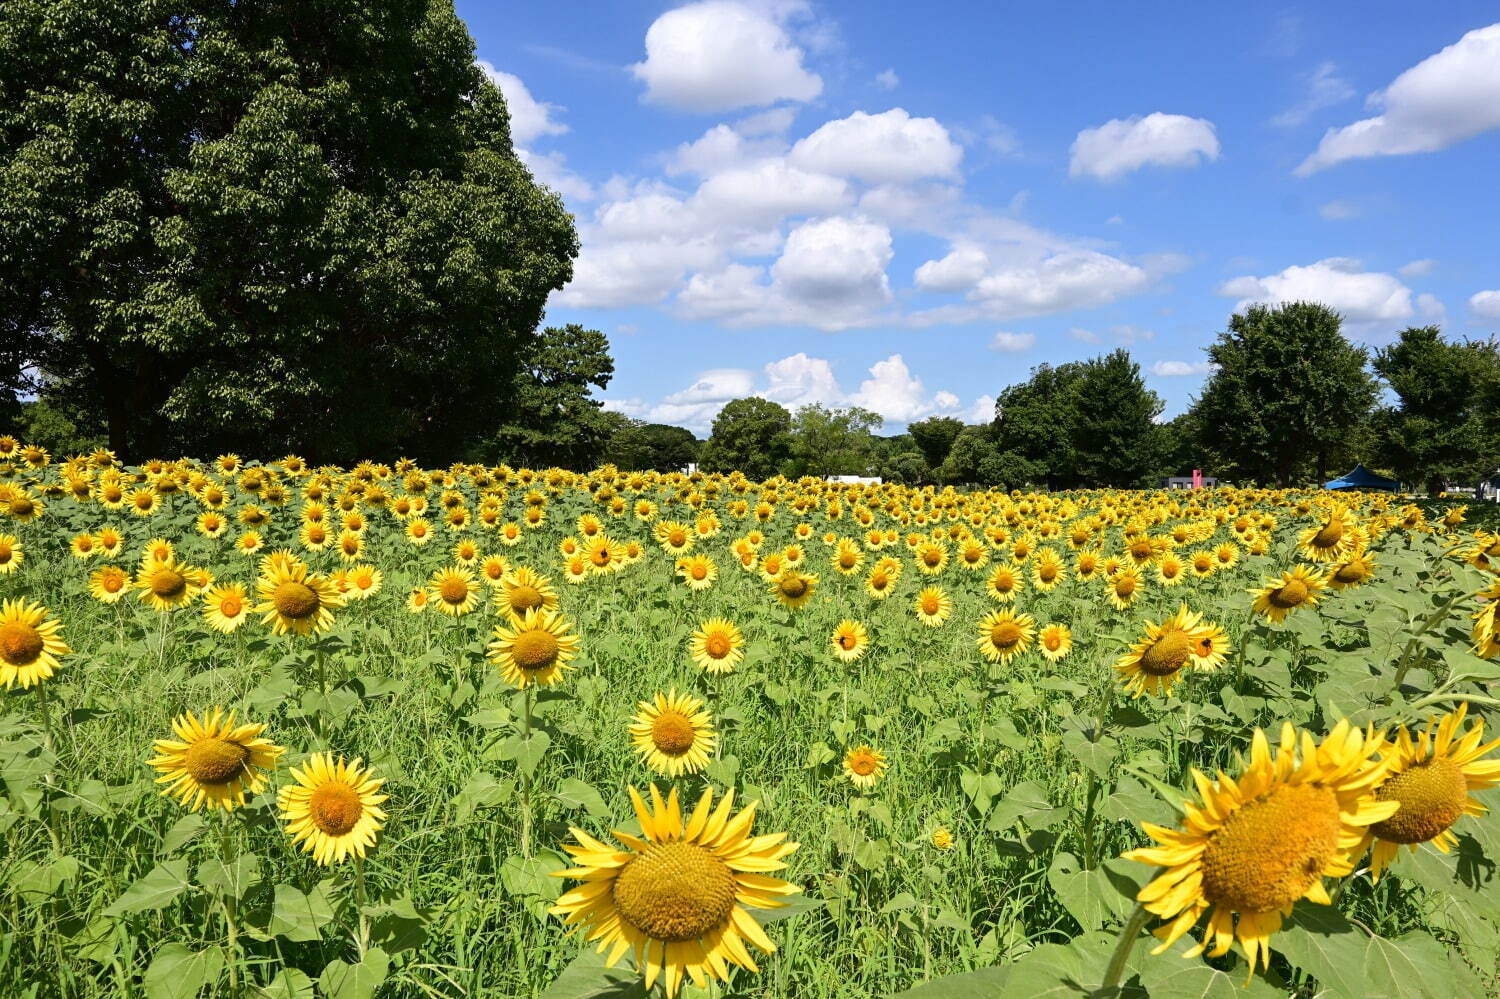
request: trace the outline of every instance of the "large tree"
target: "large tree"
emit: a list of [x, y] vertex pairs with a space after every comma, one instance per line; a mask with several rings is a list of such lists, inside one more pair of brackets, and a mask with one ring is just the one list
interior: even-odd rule
[[930, 468], [937, 469], [942, 465], [959, 435], [965, 428], [964, 423], [956, 418], [935, 416], [909, 424], [908, 431]]
[[1232, 317], [1227, 328], [1206, 351], [1216, 369], [1193, 406], [1195, 420], [1203, 430], [1202, 445], [1219, 459], [1213, 471], [1220, 476], [1289, 485], [1312, 472], [1320, 482], [1327, 477], [1331, 462], [1344, 460], [1343, 446], [1367, 419], [1376, 398], [1376, 382], [1366, 369], [1367, 353], [1344, 338], [1340, 316], [1325, 305], [1296, 301], [1275, 307], [1255, 305]]
[[1376, 351], [1372, 367], [1396, 395], [1396, 405], [1378, 411], [1375, 422], [1376, 456], [1406, 482], [1425, 486], [1429, 492], [1439, 492], [1447, 481], [1471, 479], [1491, 472], [1500, 460], [1500, 444], [1491, 427], [1490, 397], [1500, 384], [1500, 354], [1495, 343], [1488, 341], [1448, 342], [1435, 325], [1405, 329], [1395, 343]]
[[517, 370], [510, 383], [511, 413], [480, 456], [534, 467], [559, 466], [582, 470], [597, 465], [615, 429], [591, 390], [606, 388], [614, 372], [605, 334], [572, 323], [565, 327], [545, 329], [540, 336], [527, 342], [519, 353]]
[[400, 452], [435, 461], [492, 432], [509, 414], [515, 365], [534, 336], [547, 295], [570, 279], [576, 230], [558, 197], [537, 185], [513, 151], [505, 102], [474, 62], [474, 44], [448, 0], [382, 0], [353, 6], [333, 0], [251, 3], [196, 0], [9, 0], [0, 7], [0, 281], [8, 342], [24, 337], [54, 399], [103, 408], [111, 446], [133, 457], [170, 448], [297, 447], [318, 460]]
[[1091, 359], [1084, 366], [1082, 375], [1074, 389], [1070, 431], [1078, 484], [1093, 487], [1105, 486], [1124, 488], [1146, 485], [1161, 465], [1164, 436], [1154, 422], [1164, 408], [1161, 399], [1145, 385], [1138, 366], [1125, 349], [1118, 349], [1103, 357]]
[[790, 458], [786, 469], [789, 474], [823, 477], [836, 474], [866, 475], [874, 458], [875, 446], [872, 431], [883, 424], [883, 418], [874, 412], [857, 407], [829, 408], [818, 403], [800, 406], [793, 415], [789, 431]]
[[697, 460], [700, 443], [690, 430], [672, 425], [648, 423], [617, 414], [608, 414], [616, 424], [604, 457], [624, 471], [650, 470], [665, 471], [682, 471]]
[[1070, 362], [1055, 366], [1043, 364], [1033, 369], [1028, 381], [1007, 387], [1000, 394], [996, 405], [995, 444], [1003, 459], [1003, 483], [1012, 487], [1035, 484], [1058, 488], [1071, 488], [1078, 480], [1072, 431], [1076, 410], [1076, 390], [1084, 374], [1084, 362]]
[[710, 437], [701, 450], [700, 465], [707, 472], [731, 472], [737, 470], [754, 479], [764, 479], [776, 474], [790, 452], [791, 414], [779, 404], [759, 397], [749, 397], [731, 401], [725, 405], [713, 422]]

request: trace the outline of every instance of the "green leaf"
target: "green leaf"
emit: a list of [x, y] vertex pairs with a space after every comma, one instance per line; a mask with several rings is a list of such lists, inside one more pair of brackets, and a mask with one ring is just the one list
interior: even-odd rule
[[1140, 865], [1115, 859], [1091, 871], [1079, 870], [1079, 860], [1069, 853], [1061, 852], [1055, 856], [1048, 873], [1048, 880], [1059, 900], [1085, 931], [1100, 929], [1111, 919], [1123, 920], [1134, 908], [1136, 894], [1149, 872]]
[[1117, 754], [1118, 741], [1109, 736], [1102, 736], [1096, 741], [1090, 741], [1086, 734], [1075, 729], [1071, 729], [1063, 733], [1063, 745], [1075, 758], [1098, 777], [1108, 779], [1114, 776], [1113, 764]]
[[1026, 781], [1012, 787], [994, 808], [986, 825], [988, 831], [1001, 832], [1006, 831], [1018, 821], [1023, 821], [1036, 828], [1046, 828], [1060, 819], [1064, 810], [1054, 808], [1041, 787], [1033, 781]]
[[1272, 946], [1294, 966], [1315, 977], [1323, 987], [1334, 995], [1356, 999], [1365, 995], [1365, 937], [1334, 908], [1299, 901], [1290, 921], [1272, 939]]
[[582, 808], [591, 816], [598, 818], [606, 818], [611, 815], [611, 811], [598, 791], [586, 782], [576, 778], [568, 778], [561, 782], [555, 796], [565, 808], [573, 809]]
[[512, 779], [499, 779], [488, 773], [481, 771], [475, 773], [452, 800], [458, 821], [467, 821], [478, 809], [494, 807], [505, 803], [512, 797], [515, 784]]
[[185, 943], [171, 943], [159, 948], [142, 978], [143, 989], [148, 999], [192, 999], [205, 987], [218, 981], [224, 966], [224, 954], [219, 947], [211, 947], [199, 952], [192, 951]]
[[265, 986], [259, 990], [261, 999], [314, 999], [315, 991], [313, 981], [306, 973], [294, 968], [284, 968]]
[[112, 904], [103, 911], [105, 915], [117, 917], [134, 913], [161, 909], [178, 896], [188, 885], [187, 867], [189, 862], [185, 859], [178, 859], [156, 865], [151, 872], [133, 884]]
[[161, 848], [164, 853], [174, 853], [201, 833], [205, 827], [204, 819], [200, 813], [189, 813], [182, 817], [168, 830], [163, 839]]
[[756, 909], [750, 910], [751, 915], [763, 926], [782, 921], [824, 907], [825, 903], [820, 899], [811, 898], [802, 893], [789, 898], [784, 906], [772, 909]]
[[352, 965], [340, 960], [331, 961], [325, 968], [318, 981], [319, 989], [327, 999], [370, 999], [385, 980], [389, 970], [389, 960], [386, 954], [377, 947], [366, 952], [362, 961]]
[[329, 882], [322, 882], [309, 894], [305, 894], [293, 886], [284, 884], [276, 884], [269, 930], [271, 934], [278, 935], [295, 942], [315, 941], [320, 938], [320, 929], [334, 918], [334, 911], [329, 895]]
[[648, 999], [641, 975], [629, 968], [606, 968], [603, 955], [596, 952], [594, 946], [589, 945], [560, 973], [542, 994], [541, 999]]
[[219, 858], [211, 858], [200, 864], [197, 873], [197, 882], [210, 892], [231, 898], [241, 899], [247, 891], [261, 880], [261, 859], [255, 854], [247, 854], [237, 858], [233, 863], [227, 865]]
[[1004, 791], [1005, 781], [998, 774], [991, 772], [980, 773], [966, 769], [960, 773], [960, 786], [981, 819], [987, 815], [993, 803], [993, 799]]
[[1448, 963], [1444, 947], [1427, 933], [1413, 931], [1392, 941], [1377, 936], [1370, 938], [1365, 948], [1366, 992], [1371, 995], [1417, 997], [1424, 999], [1450, 999], [1454, 995], [1452, 983], [1447, 981]]
[[34, 903], [59, 895], [66, 884], [76, 878], [79, 868], [79, 862], [74, 857], [64, 856], [47, 863], [37, 862], [23, 862], [11, 874], [9, 881], [24, 900]]

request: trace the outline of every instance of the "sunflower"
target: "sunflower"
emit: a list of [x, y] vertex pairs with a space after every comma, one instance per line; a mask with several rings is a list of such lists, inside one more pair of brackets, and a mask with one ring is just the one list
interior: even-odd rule
[[1143, 581], [1137, 570], [1130, 568], [1122, 568], [1106, 581], [1106, 591], [1109, 602], [1118, 610], [1127, 610], [1143, 590]]
[[309, 573], [303, 562], [294, 558], [267, 559], [256, 585], [259, 602], [253, 609], [277, 635], [292, 633], [302, 637], [327, 631], [334, 623], [333, 610], [343, 606], [344, 598], [327, 578]]
[[59, 666], [58, 657], [67, 654], [72, 650], [58, 637], [62, 624], [58, 619], [47, 620], [48, 611], [42, 604], [19, 599], [9, 599], [0, 604], [0, 684], [7, 689], [19, 684], [24, 690], [51, 677]]
[[1180, 585], [1186, 577], [1189, 568], [1180, 557], [1173, 552], [1167, 551], [1157, 560], [1155, 576], [1158, 582], [1165, 587], [1170, 587]]
[[1336, 591], [1360, 585], [1372, 578], [1377, 567], [1373, 556], [1364, 550], [1360, 550], [1329, 566], [1325, 582]]
[[240, 535], [236, 541], [236, 550], [245, 556], [254, 556], [264, 547], [261, 534], [253, 530], [247, 530]]
[[1194, 575], [1199, 578], [1205, 578], [1211, 576], [1218, 568], [1218, 563], [1212, 551], [1207, 549], [1194, 550], [1190, 555], [1189, 565]]
[[509, 569], [509, 561], [502, 555], [491, 555], [484, 558], [480, 565], [479, 577], [482, 582], [491, 587], [499, 587]]
[[683, 555], [693, 547], [695, 539], [691, 530], [684, 524], [674, 521], [663, 521], [655, 525], [654, 535], [659, 545], [671, 555]]
[[705, 555], [699, 553], [678, 558], [675, 572], [692, 591], [703, 591], [712, 587], [718, 576], [717, 568], [712, 559]]
[[225, 718], [222, 709], [215, 709], [201, 720], [190, 711], [176, 718], [172, 726], [176, 739], [156, 740], [154, 746], [157, 756], [147, 762], [161, 773], [155, 783], [168, 785], [160, 793], [179, 799], [184, 806], [196, 812], [204, 806], [228, 810], [245, 805], [247, 794], [258, 794], [266, 784], [265, 771], [272, 770], [284, 749], [260, 737], [266, 726], [262, 724], [236, 725], [233, 711]]
[[124, 547], [124, 536], [119, 530], [113, 527], [107, 526], [97, 531], [95, 537], [96, 544], [106, 558], [115, 558], [120, 555]]
[[894, 589], [899, 574], [892, 571], [887, 567], [877, 564], [872, 570], [866, 582], [865, 589], [871, 598], [882, 600], [888, 597]]
[[795, 569], [785, 569], [771, 584], [771, 594], [788, 609], [799, 609], [807, 605], [815, 592], [818, 581], [817, 576], [800, 572]]
[[1067, 625], [1060, 623], [1052, 623], [1043, 628], [1039, 634], [1037, 641], [1039, 650], [1045, 659], [1052, 662], [1060, 661], [1068, 656], [1072, 647], [1072, 635]]
[[842, 760], [842, 771], [852, 784], [861, 791], [872, 789], [883, 776], [888, 768], [887, 759], [883, 753], [864, 743], [848, 750]]
[[414, 517], [408, 521], [404, 529], [405, 536], [412, 545], [419, 546], [424, 546], [432, 540], [432, 527], [429, 521], [421, 517]]
[[639, 709], [629, 727], [631, 742], [651, 769], [670, 778], [703, 771], [718, 743], [710, 713], [704, 709], [703, 701], [686, 693], [680, 695], [674, 690], [666, 694], [657, 693], [651, 701], [639, 701]]
[[1057, 552], [1050, 548], [1043, 548], [1037, 552], [1032, 561], [1032, 580], [1037, 589], [1044, 592], [1054, 590], [1066, 577], [1066, 572], [1061, 558]]
[[521, 525], [515, 522], [507, 522], [498, 529], [498, 536], [502, 544], [509, 546], [515, 546], [523, 540], [524, 531]]
[[350, 762], [327, 753], [316, 753], [309, 757], [301, 769], [289, 768], [294, 783], [282, 786], [276, 800], [289, 836], [323, 866], [340, 863], [352, 855], [362, 860], [373, 845], [387, 815], [380, 806], [388, 796], [378, 793], [385, 780], [377, 777], [357, 758]]
[[1092, 550], [1081, 550], [1075, 559], [1074, 572], [1079, 579], [1087, 580], [1095, 578], [1100, 572], [1102, 557], [1099, 552]]
[[193, 567], [183, 565], [170, 556], [161, 562], [150, 558], [143, 561], [136, 575], [134, 586], [139, 590], [139, 598], [157, 611], [166, 612], [190, 603], [203, 588], [197, 581], [197, 574]]
[[1331, 506], [1320, 522], [1302, 531], [1299, 537], [1298, 550], [1304, 557], [1313, 562], [1338, 562], [1362, 546], [1357, 525], [1349, 516], [1348, 512], [1340, 506]]
[[204, 536], [215, 539], [223, 535], [228, 526], [228, 520], [218, 512], [210, 510], [199, 515], [195, 521], [195, 529]]
[[495, 638], [489, 645], [489, 658], [497, 664], [505, 680], [523, 690], [530, 685], [549, 686], [558, 683], [579, 648], [579, 638], [571, 632], [571, 626], [562, 614], [547, 609], [529, 610], [510, 627], [498, 626], [494, 629]]
[[316, 551], [325, 549], [333, 539], [327, 524], [320, 521], [307, 521], [302, 524], [298, 534], [299, 540], [303, 547], [310, 551]]
[[1200, 615], [1182, 604], [1177, 612], [1159, 624], [1146, 620], [1144, 634], [1113, 666], [1135, 698], [1158, 690], [1167, 695], [1185, 667], [1193, 665], [1195, 652], [1200, 639], [1209, 632], [1201, 623]]
[[455, 566], [435, 570], [429, 580], [428, 587], [431, 605], [443, 613], [453, 617], [458, 617], [473, 611], [477, 604], [480, 587], [478, 582], [468, 570]]
[[765, 910], [785, 906], [780, 898], [802, 889], [768, 875], [785, 867], [784, 859], [798, 848], [782, 834], [751, 836], [755, 804], [733, 815], [734, 791], [728, 791], [715, 810], [712, 789], [706, 790], [685, 822], [674, 786], [665, 802], [652, 784], [650, 807], [632, 787], [630, 792], [642, 835], [613, 834], [626, 848], [616, 849], [576, 828], [571, 830], [579, 845], [562, 846], [578, 866], [554, 874], [584, 882], [561, 897], [551, 911], [571, 926], [581, 925], [611, 967], [630, 949], [648, 992], [660, 977], [668, 999], [675, 999], [685, 975], [702, 988], [711, 978], [728, 982], [730, 963], [753, 972], [758, 970], [746, 943], [770, 954], [776, 947], [746, 907]]
[[1026, 651], [1033, 639], [1035, 620], [1028, 614], [1015, 615], [1009, 608], [989, 613], [979, 622], [977, 643], [982, 655], [987, 661], [1004, 663]]
[[1239, 547], [1232, 542], [1223, 542], [1214, 548], [1212, 553], [1218, 568], [1225, 569], [1233, 567], [1239, 561]]
[[712, 618], [703, 621], [698, 630], [694, 632], [689, 642], [689, 650], [694, 663], [707, 672], [722, 674], [732, 672], [744, 657], [745, 639], [736, 625], [725, 618]]
[[1191, 666], [1197, 671], [1212, 671], [1221, 667], [1232, 648], [1227, 635], [1217, 624], [1203, 622], [1195, 641]]
[[929, 587], [920, 591], [915, 597], [914, 608], [919, 621], [930, 627], [937, 627], [945, 623], [952, 611], [952, 601], [942, 589], [937, 587]]
[[229, 583], [210, 588], [203, 593], [204, 601], [203, 615], [210, 627], [223, 634], [232, 633], [244, 623], [249, 607], [246, 588], [238, 583]]
[[1379, 750], [1388, 774], [1376, 788], [1376, 798], [1400, 804], [1395, 814], [1369, 827], [1365, 843], [1374, 842], [1370, 872], [1376, 880], [1405, 844], [1414, 852], [1419, 844], [1427, 841], [1446, 854], [1457, 841], [1450, 828], [1463, 815], [1479, 816], [1488, 810], [1472, 793], [1500, 783], [1500, 759], [1479, 759], [1500, 747], [1500, 738], [1483, 745], [1484, 721], [1477, 718], [1466, 731], [1460, 731], [1469, 705], [1465, 702], [1440, 720], [1434, 718], [1415, 739], [1404, 725], [1398, 730], [1395, 741], [1386, 741]]
[[1255, 597], [1252, 607], [1253, 612], [1260, 614], [1275, 622], [1282, 622], [1295, 608], [1315, 606], [1321, 598], [1320, 593], [1328, 586], [1324, 576], [1310, 567], [1299, 564], [1279, 578], [1265, 580], [1262, 588], [1248, 591]]
[[419, 586], [412, 589], [407, 598], [405, 605], [408, 611], [413, 614], [421, 613], [426, 610], [429, 604], [429, 598], [428, 591], [424, 588]]
[[346, 577], [348, 584], [348, 598], [361, 600], [367, 599], [379, 592], [383, 582], [383, 573], [378, 569], [369, 565], [360, 565], [347, 570]]
[[914, 559], [920, 572], [927, 575], [940, 575], [946, 567], [949, 559], [948, 546], [938, 542], [926, 542], [919, 545], [914, 552]]
[[559, 603], [557, 593], [548, 578], [525, 566], [517, 566], [503, 577], [496, 597], [497, 605], [512, 621], [519, 621], [528, 610], [557, 610]]
[[1252, 970], [1269, 962], [1269, 939], [1299, 899], [1331, 905], [1322, 879], [1350, 875], [1367, 827], [1391, 817], [1399, 803], [1379, 801], [1371, 791], [1384, 775], [1384, 766], [1369, 759], [1382, 742], [1341, 720], [1318, 746], [1309, 732], [1298, 738], [1290, 722], [1283, 724], [1279, 749], [1273, 758], [1264, 732], [1255, 730], [1249, 763], [1237, 779], [1221, 773], [1216, 783], [1195, 769], [1191, 772], [1203, 804], [1187, 804], [1181, 830], [1143, 823], [1143, 829], [1158, 845], [1128, 851], [1123, 857], [1166, 869], [1137, 894], [1148, 912], [1171, 921], [1153, 932], [1163, 940], [1154, 953], [1164, 952], [1208, 913], [1204, 939], [1186, 955], [1222, 956], [1238, 939]]
[[130, 584], [129, 574], [118, 566], [108, 565], [94, 571], [89, 578], [89, 593], [95, 599], [103, 603], [115, 603], [123, 597]]
[[602, 574], [617, 572], [625, 567], [625, 550], [622, 544], [601, 534], [590, 540], [583, 551], [592, 572]]
[[864, 559], [864, 553], [857, 543], [848, 539], [841, 539], [830, 559], [831, 566], [839, 573], [845, 575], [852, 575], [860, 569]]
[[579, 585], [587, 582], [593, 572], [592, 566], [587, 558], [580, 553], [567, 560], [564, 565], [563, 576], [565, 582], [572, 585]]
[[99, 553], [94, 537], [90, 532], [82, 532], [71, 539], [69, 546], [71, 555], [77, 559], [84, 560], [91, 558]]
[[930, 835], [931, 845], [936, 849], [946, 851], [952, 849], [955, 844], [953, 833], [945, 826], [935, 826]]
[[869, 651], [870, 645], [869, 633], [864, 624], [847, 618], [840, 621], [830, 636], [830, 643], [834, 657], [843, 662], [852, 662], [861, 658]]

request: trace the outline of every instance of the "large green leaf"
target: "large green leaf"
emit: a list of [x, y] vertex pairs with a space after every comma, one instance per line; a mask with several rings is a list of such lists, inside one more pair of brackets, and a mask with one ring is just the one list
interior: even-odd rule
[[132, 884], [117, 900], [104, 910], [107, 916], [121, 916], [139, 912], [161, 909], [178, 896], [188, 885], [188, 860], [176, 859], [159, 864], [144, 877]]
[[597, 953], [593, 946], [588, 946], [560, 973], [542, 994], [541, 999], [646, 999], [647, 995], [641, 976], [629, 967], [628, 956], [623, 967], [605, 968], [603, 956]]
[[271, 934], [284, 937], [292, 941], [311, 941], [320, 939], [320, 929], [334, 918], [334, 911], [329, 895], [328, 882], [319, 885], [309, 894], [305, 894], [295, 887], [287, 884], [276, 884], [269, 930]]
[[1272, 946], [1295, 967], [1316, 978], [1328, 995], [1353, 999], [1363, 999], [1365, 992], [1365, 936], [1332, 907], [1303, 902], [1297, 905], [1292, 917], [1272, 939]]
[[223, 969], [225, 959], [221, 948], [212, 947], [196, 952], [184, 943], [169, 943], [157, 951], [142, 978], [142, 986], [147, 999], [192, 999], [204, 988], [218, 981]]
[[389, 971], [389, 959], [384, 952], [377, 948], [367, 951], [360, 962], [352, 964], [337, 959], [328, 963], [318, 981], [319, 989], [327, 999], [371, 999], [385, 980]]

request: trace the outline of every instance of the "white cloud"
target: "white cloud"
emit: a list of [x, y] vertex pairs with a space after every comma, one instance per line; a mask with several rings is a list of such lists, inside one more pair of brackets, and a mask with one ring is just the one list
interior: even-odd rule
[[517, 147], [516, 153], [538, 182], [550, 188], [570, 201], [591, 201], [595, 196], [595, 191], [590, 183], [567, 167], [564, 155], [556, 151], [538, 153]]
[[973, 288], [990, 269], [990, 261], [983, 249], [972, 245], [955, 246], [944, 258], [928, 261], [917, 268], [914, 277], [917, 287], [926, 291], [963, 291]]
[[833, 175], [854, 177], [873, 183], [909, 182], [923, 178], [954, 176], [962, 157], [962, 148], [951, 139], [946, 129], [933, 118], [912, 118], [904, 109], [896, 108], [876, 115], [858, 111], [846, 118], [829, 121], [794, 146], [790, 154], [791, 162], [803, 168]]
[[1438, 261], [1428, 258], [1412, 260], [1398, 269], [1398, 273], [1403, 277], [1410, 278], [1425, 276], [1431, 274], [1436, 267]]
[[892, 90], [899, 86], [900, 79], [896, 72], [889, 68], [876, 75], [875, 82], [880, 88], [887, 90]]
[[1336, 75], [1336, 66], [1331, 62], [1323, 62], [1308, 74], [1306, 81], [1307, 90], [1304, 99], [1271, 119], [1272, 124], [1281, 127], [1294, 127], [1303, 123], [1318, 111], [1338, 104], [1354, 96], [1356, 91], [1349, 83]]
[[775, 283], [791, 298], [817, 307], [879, 304], [890, 298], [890, 290], [885, 269], [893, 254], [891, 235], [887, 227], [858, 218], [833, 217], [801, 224], [789, 234], [782, 255], [770, 269]]
[[1329, 258], [1304, 266], [1289, 266], [1279, 273], [1261, 277], [1241, 276], [1226, 282], [1218, 289], [1219, 294], [1240, 299], [1234, 308], [1239, 309], [1253, 303], [1278, 303], [1294, 301], [1318, 301], [1338, 311], [1354, 323], [1406, 319], [1413, 315], [1411, 291], [1395, 277], [1386, 273], [1361, 270], [1360, 262], [1344, 258]]
[[836, 212], [852, 203], [853, 197], [849, 185], [839, 178], [802, 170], [778, 159], [724, 171], [706, 179], [693, 197], [696, 207], [716, 220], [765, 223], [775, 221], [787, 215], [815, 215]]
[[1174, 360], [1161, 360], [1152, 364], [1149, 369], [1151, 374], [1160, 377], [1181, 377], [1198, 376], [1208, 373], [1212, 366], [1209, 362], [1189, 362]]
[[1327, 130], [1315, 151], [1296, 168], [1296, 174], [1304, 176], [1350, 159], [1438, 151], [1491, 129], [1500, 128], [1500, 23], [1468, 32], [1458, 41], [1400, 74], [1385, 90], [1372, 94], [1366, 104], [1381, 113], [1340, 128]]
[[1016, 353], [1023, 352], [1031, 348], [1037, 341], [1036, 335], [1032, 333], [1019, 333], [1007, 331], [997, 331], [991, 341], [989, 349], [1004, 353]]
[[947, 412], [959, 408], [961, 401], [958, 396], [951, 392], [944, 390], [939, 390], [933, 397], [932, 404], [934, 409], [941, 412]]
[[912, 375], [901, 354], [894, 354], [884, 360], [875, 363], [869, 370], [871, 377], [861, 382], [860, 389], [849, 399], [852, 403], [880, 414], [887, 419], [899, 422], [907, 422], [928, 414], [934, 407], [925, 399], [922, 381]]
[[837, 405], [843, 396], [830, 363], [826, 359], [814, 358], [800, 352], [788, 357], [768, 363], [763, 370], [769, 384], [758, 394], [790, 408], [816, 403], [827, 405]]
[[976, 399], [974, 403], [964, 416], [965, 422], [972, 424], [990, 423], [994, 421], [996, 400], [994, 396], [982, 395]]
[[500, 70], [486, 60], [477, 60], [477, 64], [487, 77], [500, 89], [509, 112], [512, 141], [517, 146], [525, 145], [542, 136], [563, 134], [568, 131], [568, 126], [553, 120], [552, 115], [565, 109], [556, 105], [536, 100], [519, 77]]
[[1475, 316], [1483, 319], [1500, 321], [1500, 290], [1483, 290], [1471, 296], [1468, 303], [1471, 311]]
[[748, 369], [725, 368], [709, 370], [700, 373], [694, 383], [687, 388], [664, 397], [666, 403], [699, 403], [709, 401], [723, 401], [750, 395], [754, 389], [754, 373]]
[[658, 17], [646, 32], [646, 60], [629, 68], [646, 86], [645, 100], [685, 110], [707, 112], [766, 105], [780, 100], [809, 101], [822, 91], [822, 78], [803, 67], [803, 51], [792, 42], [779, 20], [749, 5], [731, 0], [707, 0], [672, 9]]
[[1037, 264], [997, 270], [980, 280], [971, 296], [984, 304], [990, 314], [1000, 318], [1025, 316], [1102, 305], [1144, 289], [1152, 282], [1152, 276], [1143, 268], [1093, 250], [1072, 250], [1051, 255]]
[[1072, 146], [1069, 174], [1074, 177], [1087, 176], [1108, 181], [1145, 166], [1192, 167], [1204, 160], [1216, 160], [1221, 152], [1212, 122], [1180, 115], [1155, 112], [1150, 115], [1111, 120], [1102, 125], [1080, 131]]
[[725, 124], [719, 124], [706, 131], [699, 139], [679, 145], [667, 162], [668, 174], [694, 174], [700, 176], [708, 176], [728, 168], [740, 166], [751, 160], [781, 154], [785, 144], [776, 137], [749, 138], [737, 129]]
[[1331, 221], [1343, 221], [1358, 218], [1363, 214], [1363, 208], [1358, 204], [1349, 200], [1335, 200], [1322, 204], [1317, 211], [1323, 219]]

